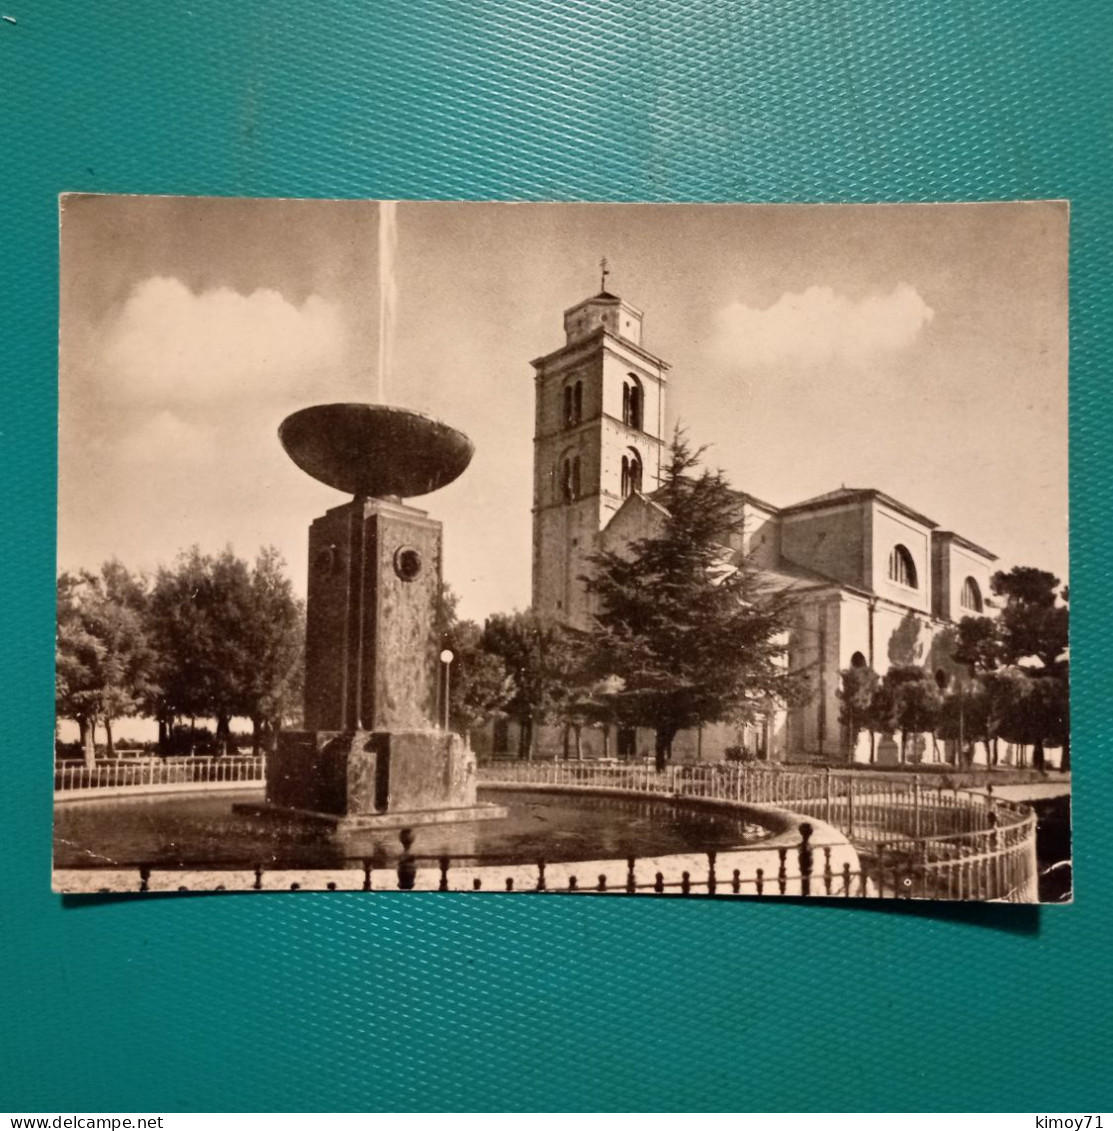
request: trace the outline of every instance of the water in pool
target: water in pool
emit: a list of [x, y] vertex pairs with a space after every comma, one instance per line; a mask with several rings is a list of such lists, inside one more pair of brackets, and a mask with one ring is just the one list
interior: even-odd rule
[[[395, 862], [401, 853], [398, 829], [366, 831], [338, 836], [232, 812], [233, 801], [263, 801], [262, 792], [250, 793], [116, 798], [70, 802], [55, 809], [55, 868], [93, 868], [146, 864], [158, 867], [245, 868], [259, 866], [284, 869], [359, 866], [367, 859], [379, 868]], [[543, 859], [552, 862], [723, 850], [759, 840], [769, 832], [726, 811], [693, 808], [669, 801], [490, 789], [482, 791], [481, 799], [509, 807], [506, 819], [416, 828], [413, 853], [422, 857], [448, 856], [457, 863], [523, 863]]]

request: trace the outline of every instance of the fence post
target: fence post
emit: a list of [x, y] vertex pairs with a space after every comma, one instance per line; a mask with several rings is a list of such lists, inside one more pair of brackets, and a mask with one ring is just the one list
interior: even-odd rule
[[914, 836], [918, 839], [921, 835], [921, 778], [919, 774], [915, 774], [913, 780], [914, 806]]
[[832, 792], [832, 771], [830, 766], [826, 766], [825, 771], [826, 802], [825, 805], [825, 821], [829, 824], [832, 818], [832, 805], [833, 801]]
[[850, 838], [854, 836], [854, 807], [855, 785], [855, 778], [852, 772], [847, 779], [847, 797], [848, 803], [847, 834]]
[[805, 822], [800, 825], [799, 830], [802, 839], [798, 851], [801, 891], [802, 896], [810, 896], [810, 884], [813, 865], [813, 851], [810, 845], [810, 839], [814, 830], [810, 823]]
[[397, 867], [398, 885], [399, 890], [411, 890], [415, 887], [416, 871], [416, 860], [409, 851], [414, 841], [414, 835], [411, 829], [405, 827], [398, 835], [403, 848], [403, 854], [399, 860]]

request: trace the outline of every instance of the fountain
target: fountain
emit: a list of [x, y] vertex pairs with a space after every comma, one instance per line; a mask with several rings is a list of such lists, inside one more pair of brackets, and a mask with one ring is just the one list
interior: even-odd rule
[[439, 680], [436, 611], [441, 589], [441, 524], [402, 499], [427, 494], [455, 480], [467, 467], [475, 449], [464, 433], [414, 412], [378, 404], [322, 404], [291, 414], [279, 428], [281, 444], [296, 465], [315, 478], [354, 497], [327, 512], [310, 525], [304, 716], [304, 730], [282, 730], [268, 764], [265, 806], [237, 806], [238, 811], [322, 824], [339, 832], [483, 820], [507, 816], [505, 807], [476, 801], [476, 757], [460, 736], [436, 725]]

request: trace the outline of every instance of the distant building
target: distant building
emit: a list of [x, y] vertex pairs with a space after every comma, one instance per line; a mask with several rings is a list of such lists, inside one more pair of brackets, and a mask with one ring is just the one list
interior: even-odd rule
[[[798, 614], [788, 642], [788, 667], [809, 672], [813, 695], [806, 706], [774, 712], [761, 727], [712, 726], [677, 736], [675, 760], [718, 760], [732, 746], [758, 757], [791, 760], [895, 762], [896, 742], [863, 733], [852, 750], [840, 721], [840, 671], [853, 666], [869, 666], [882, 675], [894, 664], [920, 663], [944, 682], [966, 675], [950, 658], [951, 643], [945, 636], [962, 616], [991, 613], [990, 582], [996, 555], [875, 488], [841, 488], [792, 505], [779, 507], [738, 491], [742, 523], [730, 546], [737, 559], [745, 555], [771, 585], [790, 589], [799, 597]], [[666, 514], [653, 499], [666, 455], [664, 424], [669, 364], [646, 349], [642, 341], [643, 312], [604, 290], [564, 312], [565, 345], [534, 360], [536, 397], [533, 518], [533, 607], [583, 629], [590, 624], [592, 599], [583, 581], [592, 554], [602, 548], [616, 550], [658, 527]], [[579, 745], [590, 756], [639, 756], [652, 750], [652, 732], [584, 730]], [[954, 751], [919, 735], [910, 755], [916, 760], [952, 760]], [[542, 756], [569, 752], [569, 736], [556, 728], [545, 728], [540, 743]], [[514, 729], [503, 724], [494, 735], [496, 753], [510, 752]]]

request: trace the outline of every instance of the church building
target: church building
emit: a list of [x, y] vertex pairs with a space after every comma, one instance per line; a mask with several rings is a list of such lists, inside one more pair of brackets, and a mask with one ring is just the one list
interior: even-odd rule
[[[841, 488], [789, 505], [775, 505], [738, 491], [741, 522], [729, 548], [739, 561], [744, 555], [770, 585], [791, 590], [798, 600], [796, 620], [788, 641], [788, 667], [808, 673], [812, 694], [805, 706], [774, 712], [760, 728], [718, 725], [678, 736], [673, 755], [675, 761], [718, 761], [728, 752], [769, 759], [835, 762], [896, 761], [896, 743], [862, 733], [853, 749], [840, 722], [840, 670], [867, 665], [882, 675], [892, 664], [924, 664], [942, 684], [965, 676], [950, 658], [954, 625], [964, 615], [991, 614], [990, 582], [996, 555], [876, 488]], [[592, 599], [581, 578], [589, 572], [589, 557], [600, 548], [617, 550], [654, 530], [665, 514], [653, 498], [666, 458], [665, 413], [669, 365], [643, 344], [643, 312], [604, 289], [564, 313], [564, 344], [535, 360], [535, 422], [532, 572], [533, 608], [584, 629], [590, 624]], [[583, 732], [581, 746], [588, 756], [638, 756], [653, 749], [652, 732], [604, 734]], [[921, 735], [909, 755], [916, 760], [950, 760], [954, 754]], [[569, 740], [556, 728], [546, 728], [540, 755], [559, 755]]]

